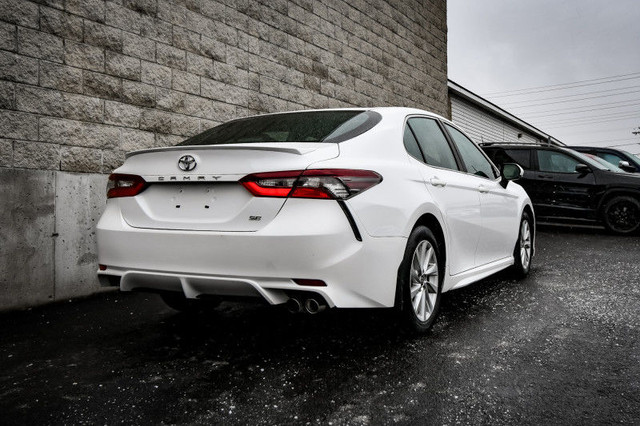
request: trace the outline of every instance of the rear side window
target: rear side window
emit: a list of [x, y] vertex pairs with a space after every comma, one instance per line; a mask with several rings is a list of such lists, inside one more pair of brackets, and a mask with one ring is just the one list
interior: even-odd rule
[[417, 118], [410, 118], [407, 122], [410, 129], [417, 140], [425, 162], [430, 165], [450, 169], [459, 170], [454, 155], [442, 131], [436, 121], [432, 119], [415, 117]]
[[403, 139], [405, 147], [408, 153], [413, 157], [422, 162], [424, 162], [424, 159], [420, 150], [418, 143], [411, 130], [409, 126], [405, 126], [404, 136]]
[[476, 145], [462, 133], [453, 127], [445, 123], [447, 130], [451, 136], [455, 145], [457, 147], [468, 172], [475, 175], [491, 179], [495, 179], [497, 174], [492, 164], [487, 159]]
[[494, 163], [500, 167], [506, 163], [516, 163], [526, 170], [530, 170], [531, 166], [530, 149], [508, 149], [496, 148], [488, 150], [488, 154]]
[[214, 145], [244, 143], [279, 142], [329, 142], [333, 143], [342, 142], [362, 134], [369, 130], [381, 121], [381, 115], [372, 111], [350, 110], [348, 111], [315, 111], [275, 114], [251, 117], [235, 120], [219, 125], [179, 143], [178, 145]]

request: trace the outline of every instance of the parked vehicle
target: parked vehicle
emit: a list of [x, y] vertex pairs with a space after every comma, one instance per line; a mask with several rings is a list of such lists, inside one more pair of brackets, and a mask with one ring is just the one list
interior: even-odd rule
[[109, 177], [107, 206], [97, 226], [99, 277], [104, 284], [119, 286], [123, 291], [140, 290], [160, 292], [168, 305], [180, 310], [193, 309], [196, 299], [215, 301], [234, 296], [261, 297], [271, 304], [287, 304], [291, 311], [315, 313], [327, 307], [350, 308], [397, 307], [409, 328], [420, 332], [429, 328], [437, 315], [441, 293], [462, 287], [510, 266], [517, 276], [527, 275], [534, 252], [535, 222], [531, 201], [523, 189], [511, 181], [520, 178], [523, 169], [514, 164], [504, 164], [502, 175], [479, 148], [452, 123], [426, 111], [403, 108], [378, 108], [304, 111], [257, 116], [230, 121], [191, 138], [174, 147], [143, 150], [128, 154], [125, 163]]
[[616, 172], [594, 160], [576, 151], [556, 146], [529, 144], [506, 144], [492, 143], [481, 146], [494, 162], [499, 165], [505, 162], [516, 162], [524, 168], [524, 175], [519, 181], [531, 197], [538, 217], [548, 220], [577, 221], [602, 224], [611, 231], [618, 234], [633, 234], [640, 228], [640, 176], [636, 174]]
[[614, 148], [583, 146], [571, 146], [567, 147], [583, 153], [587, 153], [595, 155], [616, 166], [627, 172], [634, 173], [640, 173], [640, 159], [636, 156], [626, 151]]
[[630, 172], [625, 172], [624, 170], [609, 162], [593, 154], [585, 153], [581, 154], [597, 162], [608, 170], [618, 173], [628, 173]]

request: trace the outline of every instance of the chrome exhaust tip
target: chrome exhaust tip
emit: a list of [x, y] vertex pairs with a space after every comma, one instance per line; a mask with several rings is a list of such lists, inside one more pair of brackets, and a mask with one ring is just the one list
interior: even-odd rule
[[299, 299], [292, 297], [288, 299], [286, 303], [286, 307], [289, 312], [294, 314], [302, 312], [303, 308], [302, 303]]
[[308, 298], [310, 299], [306, 299], [304, 307], [306, 312], [310, 314], [316, 314], [325, 310], [327, 306], [313, 298]]

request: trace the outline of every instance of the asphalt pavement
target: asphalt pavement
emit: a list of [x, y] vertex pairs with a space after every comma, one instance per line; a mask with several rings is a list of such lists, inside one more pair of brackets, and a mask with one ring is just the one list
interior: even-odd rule
[[314, 316], [289, 314], [282, 309], [256, 304], [223, 303], [215, 312], [195, 315], [179, 314], [165, 306], [156, 295], [109, 292], [85, 299], [0, 315], [0, 424], [356, 424], [640, 424], [640, 237], [616, 237], [599, 230], [546, 227], [538, 234], [537, 253], [529, 278], [515, 282], [503, 273], [443, 296], [440, 316], [429, 334], [417, 337], [401, 333], [391, 310], [331, 310]]

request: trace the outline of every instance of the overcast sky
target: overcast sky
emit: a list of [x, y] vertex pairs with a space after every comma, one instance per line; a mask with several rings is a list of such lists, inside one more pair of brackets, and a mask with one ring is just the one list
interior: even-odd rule
[[562, 141], [573, 145], [582, 144], [607, 146], [629, 144], [620, 148], [640, 154], [640, 136], [630, 133], [640, 126], [640, 0], [448, 0], [448, 45], [449, 79], [484, 97]]

